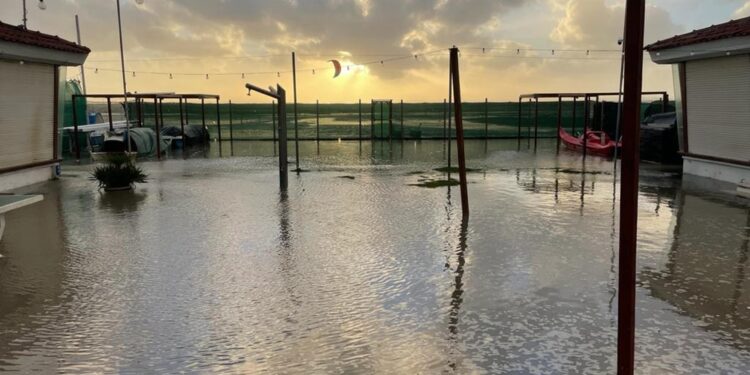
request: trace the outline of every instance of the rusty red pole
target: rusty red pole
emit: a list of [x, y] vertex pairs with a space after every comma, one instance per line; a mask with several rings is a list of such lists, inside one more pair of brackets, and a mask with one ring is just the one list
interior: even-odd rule
[[625, 55], [623, 116], [623, 144], [621, 178], [620, 221], [619, 256], [619, 276], [617, 356], [617, 374], [622, 375], [629, 375], [634, 373], [636, 278], [636, 254], [639, 170], [640, 105], [641, 104], [645, 0], [626, 0], [624, 49]]
[[463, 127], [462, 116], [461, 96], [459, 70], [458, 53], [458, 48], [454, 47], [450, 49], [450, 65], [451, 79], [453, 91], [454, 108], [457, 146], [457, 155], [459, 167], [459, 176], [462, 208], [462, 212], [464, 220], [468, 219], [469, 215], [469, 209], [467, 185]]

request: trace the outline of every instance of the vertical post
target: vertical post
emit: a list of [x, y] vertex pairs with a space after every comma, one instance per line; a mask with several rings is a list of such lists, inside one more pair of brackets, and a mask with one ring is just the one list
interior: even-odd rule
[[380, 101], [380, 137], [381, 139], [384, 138], [384, 108], [383, 110], [384, 105], [383, 101]]
[[361, 145], [362, 141], [362, 99], [359, 99], [359, 142]]
[[519, 97], [518, 104], [518, 115], [517, 138], [518, 148], [520, 151], [521, 136], [522, 116], [522, 106], [523, 100], [522, 102], [522, 97]]
[[642, 86], [643, 44], [645, 0], [627, 0], [625, 15], [625, 31], [624, 44], [625, 54], [623, 120], [623, 144], [621, 180], [619, 257], [618, 314], [618, 346], [617, 368], [620, 375], [633, 374], [634, 370], [635, 312], [636, 250], [638, 201], [640, 113]]
[[189, 109], [188, 100], [186, 97], [184, 100], [185, 120], [185, 124], [188, 125], [189, 125]]
[[389, 142], [393, 141], [392, 140], [393, 126], [393, 104], [392, 100], [389, 100]]
[[[160, 159], [161, 155], [160, 131], [159, 128], [159, 110], [158, 101], [156, 97], [154, 97], [154, 118], [155, 122], [156, 144], [156, 149], [157, 159]], [[131, 140], [128, 136], [128, 143], [131, 144]]]
[[[123, 96], [125, 116], [126, 124], [126, 128], [129, 136], [130, 124], [128, 116], [128, 103], [128, 94], [126, 82], [126, 75], [125, 66], [124, 51], [122, 33], [122, 27], [120, 5], [120, 1], [116, 0], [116, 5], [118, 25], [119, 45], [120, 49], [121, 71], [123, 87]], [[132, 143], [128, 137], [127, 151], [132, 151], [131, 146]]]
[[445, 153], [445, 145], [447, 137], [447, 99], [444, 99], [443, 104], [443, 136], [444, 150], [443, 150]]
[[205, 116], [205, 102], [204, 98], [201, 98], [201, 109], [202, 125], [204, 129], [206, 129]]
[[[112, 117], [111, 98], [107, 96], [108, 119], [110, 132], [111, 131], [113, 131], [113, 121]], [[74, 113], [75, 111], [75, 106], [73, 109]]]
[[160, 98], [159, 100], [159, 104], [160, 122], [160, 129], [163, 128], [164, 124], [163, 105], [163, 98]]
[[577, 100], [577, 96], [574, 96], [573, 99], [572, 119], [572, 124], [571, 135], [575, 135], [576, 123], [576, 114]]
[[[296, 68], [296, 57], [295, 52], [292, 52], [292, 63], [293, 85], [294, 112], [295, 150], [295, 163], [296, 169], [294, 170], [298, 173], [301, 171], [299, 165], [299, 152], [298, 119], [297, 101]], [[279, 116], [279, 125], [281, 125], [282, 118]], [[279, 101], [279, 106], [281, 106], [281, 101]], [[286, 123], [286, 118], [282, 120]]]
[[538, 150], [537, 149], [538, 133], [538, 125], [539, 103], [539, 99], [537, 96], [535, 99], [535, 103], [534, 112], [535, 110], [534, 119], [534, 151]]
[[79, 133], [78, 126], [77, 111], [75, 110], [76, 106], [75, 107], [77, 96], [73, 94], [72, 98], [72, 102], [73, 112], [72, 110], [73, 120], [74, 132], [73, 136], [74, 136], [75, 153], [76, 161], [80, 161], [80, 150]]
[[233, 140], [233, 120], [232, 107], [232, 103], [230, 99], [229, 102], [229, 123], [230, 145], [232, 144]]
[[401, 99], [400, 104], [400, 124], [401, 140], [405, 139], [404, 138], [404, 106], [403, 99]]
[[488, 139], [490, 135], [489, 128], [490, 121], [489, 110], [489, 103], [485, 97], [484, 100], [484, 139]]
[[278, 105], [279, 133], [279, 161], [280, 183], [280, 187], [282, 191], [286, 191], [288, 184], [288, 172], [287, 149], [287, 132], [286, 109], [286, 91], [279, 85], [277, 85]]
[[464, 220], [468, 219], [469, 215], [469, 208], [467, 184], [463, 129], [461, 96], [459, 70], [458, 55], [458, 49], [454, 46], [450, 51], [450, 65], [451, 79], [455, 101], [455, 117], [457, 145], [457, 155], [459, 166], [459, 173], [460, 185], [462, 208], [462, 212]]
[[216, 115], [217, 127], [218, 139], [219, 155], [221, 158], [222, 154], [222, 142], [221, 125], [220, 112], [220, 108], [219, 97], [217, 97], [216, 100]]
[[276, 152], [277, 130], [277, 124], [276, 113], [277, 115], [276, 102], [272, 100], [272, 136], [274, 147], [274, 155]]
[[373, 140], [374, 140], [374, 107], [374, 100], [371, 100], [370, 112], [371, 122], [371, 130], [370, 139]]
[[557, 122], [557, 141], [556, 145], [557, 153], [559, 153], [560, 146], [561, 140], [560, 136], [560, 132], [562, 125], [562, 96], [558, 96], [558, 101]]
[[587, 93], [584, 98], [584, 120], [583, 143], [583, 147], [582, 152], [585, 159], [587, 152], [587, 138], [588, 140], [587, 133], [589, 128], [590, 110], [590, 98]]
[[593, 130], [595, 124], [597, 124], [598, 122], [599, 128], [600, 131], [602, 127], [601, 121], [601, 118], [599, 110], [600, 108], [599, 104], [600, 104], [599, 100], [599, 96], [597, 94], [593, 109], [594, 113], [594, 123], [596, 123], [591, 125]]
[[181, 131], [180, 133], [182, 138], [182, 142], [183, 156], [185, 156], [184, 150], [187, 146], [186, 142], [186, 138], [184, 128], [185, 123], [184, 122], [183, 102], [183, 98], [179, 98], [178, 108], [179, 108], [180, 123], [180, 127]]
[[664, 92], [662, 96], [662, 113], [663, 113], [667, 112], [668, 102], [669, 100], [668, 93]]
[[451, 163], [452, 162], [451, 158], [452, 154], [451, 150], [452, 146], [452, 136], [451, 132], [452, 124], [452, 111], [453, 95], [453, 91], [452, 73], [449, 69], [449, 85], [448, 108], [448, 115], [447, 138], [447, 161], [449, 173], [450, 173]]
[[135, 100], [136, 118], [138, 126], [138, 127], [142, 127], [143, 125], [142, 101], [138, 98], [136, 96]]
[[[81, 78], [83, 93], [85, 96], [87, 93], [87, 88], [86, 84], [85, 73], [84, 64], [81, 64], [80, 68]], [[80, 47], [81, 43], [81, 38], [78, 15], [76, 13], [75, 17], [76, 29], [77, 39], [77, 43]]]
[[319, 130], [320, 126], [319, 119], [319, 100], [316, 99], [316, 142], [318, 142], [319, 144], [320, 138], [320, 134]]

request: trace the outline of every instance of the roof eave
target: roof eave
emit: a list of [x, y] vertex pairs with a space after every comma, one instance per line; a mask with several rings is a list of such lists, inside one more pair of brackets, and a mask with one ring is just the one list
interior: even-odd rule
[[659, 64], [669, 64], [687, 61], [704, 59], [750, 53], [750, 36], [728, 38], [707, 42], [692, 44], [670, 48], [659, 48], [661, 49], [647, 48], [653, 62]]
[[14, 60], [43, 63], [54, 65], [71, 66], [77, 66], [83, 64], [88, 56], [88, 52], [84, 53], [79, 53], [46, 48], [30, 45], [5, 41], [0, 40], [0, 59]]

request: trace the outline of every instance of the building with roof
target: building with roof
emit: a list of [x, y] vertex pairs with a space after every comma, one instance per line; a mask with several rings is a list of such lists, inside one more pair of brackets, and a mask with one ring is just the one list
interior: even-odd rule
[[690, 32], [645, 46], [653, 62], [660, 64], [672, 64], [673, 70], [680, 150], [683, 157], [683, 173], [740, 184], [743, 180], [750, 183], [750, 16]]
[[82, 65], [90, 52], [88, 48], [55, 36], [0, 22], [0, 192], [53, 178], [59, 166], [58, 124], [62, 122], [62, 91], [66, 74], [66, 67]]

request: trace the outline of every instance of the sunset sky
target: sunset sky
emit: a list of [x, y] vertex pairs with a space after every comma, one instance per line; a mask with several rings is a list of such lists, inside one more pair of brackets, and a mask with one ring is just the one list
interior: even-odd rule
[[[277, 82], [291, 90], [291, 50], [297, 53], [299, 101], [346, 102], [376, 98], [402, 99], [408, 102], [442, 100], [447, 94], [448, 67], [447, 48], [454, 44], [461, 49], [461, 75], [464, 100], [514, 100], [520, 93], [535, 92], [616, 90], [619, 71], [618, 38], [622, 35], [624, 0], [220, 0], [145, 0], [141, 6], [133, 0], [121, 0], [126, 63], [128, 74], [128, 90], [142, 92], [164, 91], [214, 93], [237, 102], [266, 101], [258, 95], [247, 97], [244, 82], [266, 86]], [[121, 86], [115, 0], [46, 0], [47, 10], [38, 10], [35, 0], [29, 0], [29, 28], [75, 40], [74, 14], [80, 17], [83, 44], [93, 49], [85, 66], [89, 93], [120, 92]], [[646, 43], [734, 18], [750, 16], [750, 0], [647, 0]], [[671, 69], [655, 65], [645, 59], [644, 90], [672, 90]], [[21, 24], [21, 0], [1, 0], [0, 21]], [[341, 77], [332, 80], [329, 59], [339, 59], [344, 67]], [[78, 69], [69, 69], [68, 77], [79, 78]]]

